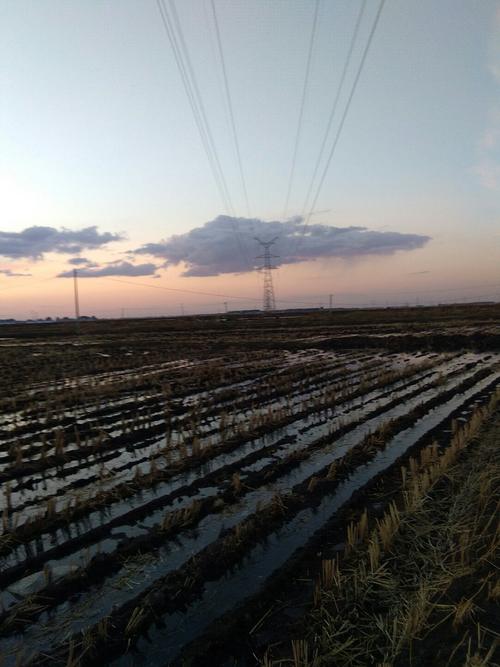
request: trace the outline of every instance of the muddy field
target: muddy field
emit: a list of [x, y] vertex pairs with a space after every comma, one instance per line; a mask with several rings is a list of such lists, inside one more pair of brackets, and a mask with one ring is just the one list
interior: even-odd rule
[[313, 648], [327, 645], [322, 614], [342, 560], [367, 551], [376, 521], [390, 516], [390, 503], [412, 488], [427, 475], [430, 487], [438, 482], [451, 451], [459, 458], [473, 436], [496, 416], [500, 385], [500, 336], [498, 307], [478, 309], [422, 309], [387, 315], [332, 313], [292, 318], [210, 318], [84, 324], [78, 337], [70, 324], [10, 327], [0, 330], [1, 385], [0, 486], [0, 665], [139, 665], [198, 664], [202, 665], [313, 664]]

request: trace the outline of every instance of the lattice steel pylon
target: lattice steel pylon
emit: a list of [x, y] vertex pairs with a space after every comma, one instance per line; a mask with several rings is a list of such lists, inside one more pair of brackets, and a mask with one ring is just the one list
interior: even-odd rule
[[264, 249], [263, 254], [256, 257], [256, 259], [263, 259], [263, 264], [257, 269], [263, 272], [263, 308], [264, 312], [269, 312], [274, 311], [276, 307], [275, 298], [272, 275], [272, 270], [278, 268], [272, 264], [272, 259], [279, 257], [278, 255], [271, 254], [271, 247], [276, 241], [278, 237], [275, 237], [268, 241], [263, 241], [257, 237], [254, 238]]

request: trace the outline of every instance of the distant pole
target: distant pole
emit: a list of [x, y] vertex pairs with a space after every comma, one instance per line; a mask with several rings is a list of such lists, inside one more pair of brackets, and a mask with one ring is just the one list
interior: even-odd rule
[[184, 304], [182, 302], [180, 305], [181, 315], [184, 316], [185, 314]]
[[273, 312], [276, 308], [275, 298], [272, 275], [272, 270], [278, 268], [272, 264], [272, 258], [279, 257], [276, 255], [271, 255], [271, 247], [276, 241], [278, 237], [273, 238], [269, 241], [263, 241], [257, 237], [254, 239], [264, 248], [264, 255], [259, 255], [256, 259], [263, 259], [263, 265], [259, 268], [263, 273], [264, 280], [263, 289], [263, 308], [264, 312]]
[[226, 301], [223, 302], [225, 311], [226, 315], [228, 312], [228, 302]]
[[73, 271], [74, 293], [75, 318], [76, 324], [76, 330], [79, 334], [80, 326], [80, 315], [79, 304], [78, 281], [78, 275], [76, 267]]
[[332, 310], [333, 308], [333, 294], [330, 294], [329, 297], [329, 309]]

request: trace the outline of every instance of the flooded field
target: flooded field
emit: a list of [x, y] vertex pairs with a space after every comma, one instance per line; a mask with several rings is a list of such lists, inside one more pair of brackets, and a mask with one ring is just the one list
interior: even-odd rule
[[[259, 329], [217, 321], [210, 333], [200, 325], [126, 332], [127, 323], [57, 338], [32, 330], [17, 338], [11, 329], [0, 344], [3, 379], [1, 397], [0, 470], [2, 526], [0, 536], [0, 665], [181, 665], [185, 655], [203, 655], [203, 643], [223, 632], [220, 621], [230, 615], [235, 629], [256, 600], [271, 596], [271, 585], [334, 519], [346, 515], [375, 480], [391, 476], [412, 455], [430, 445], [441, 448], [455, 432], [499, 397], [500, 377], [497, 325], [442, 324], [439, 345], [428, 345], [424, 324], [408, 338], [408, 350], [404, 350], [404, 325], [387, 325], [376, 332], [362, 331], [354, 348], [346, 325], [337, 330], [328, 320], [305, 320], [293, 325], [280, 321]], [[200, 656], [201, 664], [225, 664], [223, 654], [213, 663]], [[259, 664], [246, 653], [238, 664]], [[397, 338], [397, 350], [382, 341]]]

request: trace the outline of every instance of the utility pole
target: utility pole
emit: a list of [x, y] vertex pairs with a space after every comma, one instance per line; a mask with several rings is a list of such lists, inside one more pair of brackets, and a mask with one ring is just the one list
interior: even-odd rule
[[78, 282], [78, 275], [76, 267], [73, 271], [74, 293], [75, 318], [76, 322], [76, 332], [79, 333], [80, 331], [80, 314], [79, 305]]
[[229, 302], [225, 301], [223, 303], [226, 315], [228, 312], [228, 303]]
[[264, 312], [270, 312], [274, 311], [276, 307], [274, 290], [272, 276], [272, 270], [278, 268], [272, 264], [272, 259], [279, 256], [271, 254], [271, 247], [276, 241], [278, 237], [275, 237], [268, 241], [263, 241], [257, 237], [254, 237], [257, 242], [264, 248], [264, 254], [256, 257], [256, 259], [263, 259], [263, 265], [257, 269], [262, 271], [264, 280], [263, 285], [263, 308]]
[[329, 310], [332, 310], [333, 308], [333, 294], [329, 294]]

